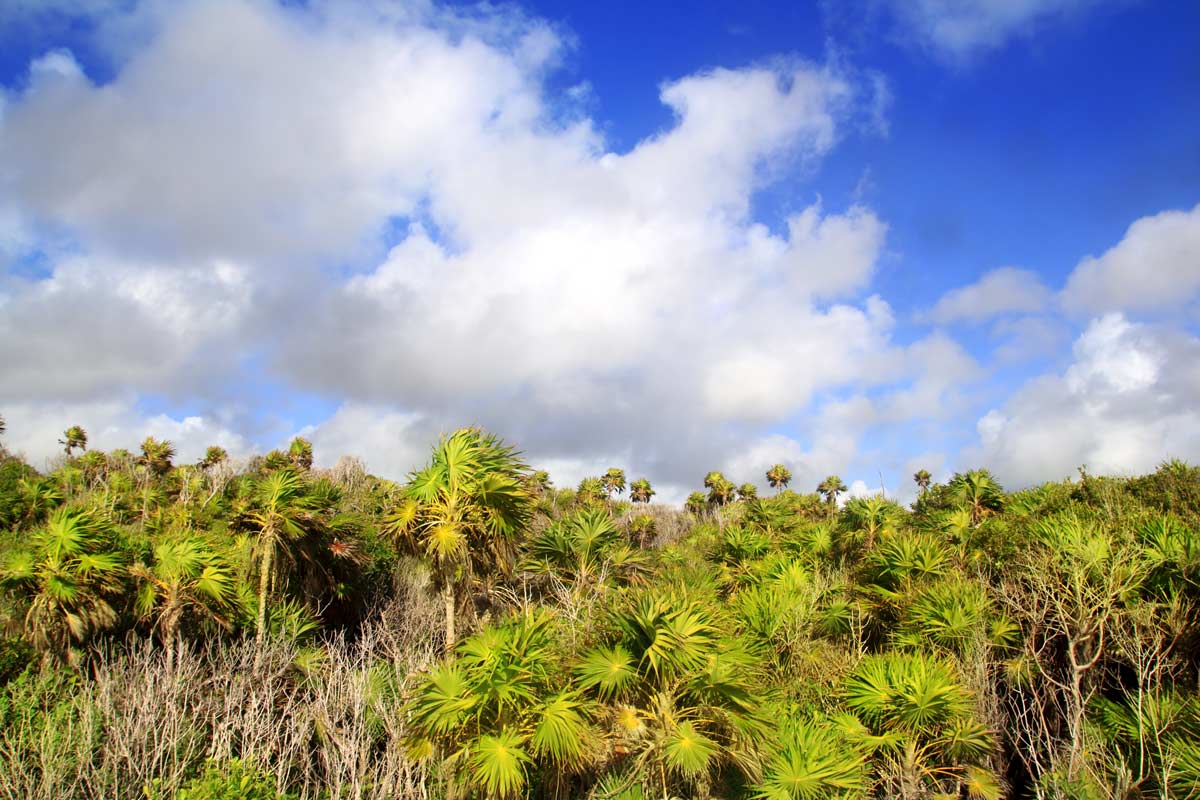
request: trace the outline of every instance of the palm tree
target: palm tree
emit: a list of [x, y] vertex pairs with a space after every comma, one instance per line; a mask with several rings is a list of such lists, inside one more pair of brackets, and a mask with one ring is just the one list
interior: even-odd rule
[[222, 463], [228, 459], [228, 453], [224, 448], [214, 445], [208, 447], [203, 458], [198, 465], [204, 468], [210, 468]]
[[300, 472], [305, 472], [311, 469], [313, 462], [313, 447], [310, 441], [304, 438], [297, 436], [291, 440], [288, 451], [288, 457], [294, 467]]
[[655, 494], [648, 479], [644, 477], [634, 481], [630, 485], [630, 498], [633, 503], [649, 503], [651, 499]]
[[728, 503], [734, 498], [736, 491], [736, 486], [719, 471], [712, 471], [707, 474], [704, 480], [704, 485], [709, 491], [707, 501], [710, 505], [719, 507]]
[[54, 508], [62, 504], [65, 498], [58, 483], [51, 477], [22, 477], [18, 482], [18, 487], [21, 503], [24, 507], [24, 519], [25, 523], [39, 521]]
[[446, 796], [459, 796], [457, 784], [466, 784], [488, 799], [520, 796], [530, 780], [529, 772], [540, 769], [544, 785], [555, 788], [554, 797], [562, 797], [569, 784], [564, 778], [588, 765], [594, 759], [599, 737], [591, 722], [589, 705], [564, 680], [564, 668], [552, 639], [552, 615], [542, 611], [522, 614], [474, 634], [459, 645], [457, 653], [429, 671], [417, 685], [410, 705], [413, 733], [407, 749], [419, 757], [438, 749], [451, 774], [451, 790]]
[[916, 798], [931, 791], [998, 799], [1001, 793], [997, 780], [982, 766], [992, 750], [991, 732], [973, 714], [974, 701], [949, 664], [919, 653], [890, 653], [867, 656], [845, 683], [844, 700], [866, 728], [861, 732], [862, 741], [886, 741], [889, 745], [881, 751], [884, 771], [898, 779], [901, 798]]
[[758, 800], [822, 800], [833, 797], [862, 797], [866, 787], [866, 760], [861, 748], [830, 724], [821, 725], [810, 721], [796, 721], [784, 715], [780, 749], [768, 765], [758, 791], [754, 796]]
[[791, 480], [791, 475], [790, 470], [782, 464], [775, 464], [767, 471], [766, 475], [769, 485], [777, 490], [781, 490], [787, 487]]
[[641, 556], [631, 552], [629, 546], [604, 507], [585, 507], [564, 518], [554, 521], [530, 540], [524, 568], [529, 573], [552, 575], [566, 583], [584, 585], [594, 582], [602, 576], [626, 577], [642, 568]]
[[158, 440], [151, 436], [147, 436], [141, 444], [142, 457], [138, 461], [157, 476], [165, 475], [172, 467], [172, 460], [176, 454], [173, 444], [166, 440]]
[[836, 505], [838, 495], [847, 491], [847, 487], [840, 477], [836, 475], [827, 476], [818, 486], [817, 490], [825, 499], [828, 505]]
[[552, 488], [552, 484], [549, 473], [544, 470], [537, 470], [530, 474], [527, 482], [529, 486], [531, 494], [537, 498]]
[[921, 469], [914, 473], [913, 478], [921, 493], [923, 493], [927, 490], [931, 483], [931, 475], [928, 470]]
[[90, 636], [115, 624], [118, 615], [112, 604], [121, 592], [124, 570], [112, 546], [112, 525], [93, 511], [70, 508], [61, 508], [52, 514], [47, 525], [32, 535], [29, 550], [12, 553], [0, 570], [0, 584], [26, 606], [23, 629], [36, 649], [44, 653], [73, 660], [76, 654], [72, 644], [84, 644]]
[[86, 452], [88, 441], [88, 437], [86, 432], [80, 425], [73, 425], [64, 431], [64, 436], [58, 443], [64, 445], [64, 451], [68, 457], [72, 455], [74, 450], [78, 449]]
[[697, 491], [691, 493], [686, 500], [685, 506], [688, 511], [694, 514], [700, 514], [707, 508], [707, 497], [701, 492]]
[[234, 598], [233, 578], [228, 568], [204, 541], [195, 536], [169, 541], [161, 541], [154, 546], [150, 565], [139, 563], [130, 567], [130, 573], [139, 583], [134, 606], [142, 620], [149, 621], [168, 650], [168, 660], [173, 663], [175, 651], [182, 648], [182, 628], [188, 618], [210, 620], [227, 629], [231, 626], [225, 615]]
[[877, 537], [891, 527], [892, 521], [903, 512], [896, 503], [881, 495], [872, 495], [867, 497], [854, 498], [847, 503], [844, 510], [844, 516], [854, 532], [861, 535], [865, 541], [865, 546], [868, 550], [872, 548]]
[[576, 502], [580, 505], [596, 505], [604, 502], [608, 497], [603, 479], [598, 477], [586, 477], [581, 480], [576, 492]]
[[6, 432], [6, 421], [3, 415], [0, 415], [0, 436], [3, 436]]
[[442, 438], [434, 448], [430, 464], [412, 475], [405, 494], [413, 503], [408, 523], [393, 528], [412, 551], [423, 556], [431, 566], [434, 587], [440, 592], [445, 608], [445, 649], [451, 652], [457, 639], [455, 621], [457, 603], [476, 577], [483, 579], [508, 571], [514, 559], [515, 539], [531, 518], [533, 501], [527, 489], [527, 467], [517, 451], [495, 436], [477, 428], [464, 428]]
[[671, 593], [651, 591], [635, 597], [629, 605], [611, 612], [611, 638], [585, 653], [575, 670], [580, 686], [602, 705], [618, 740], [615, 753], [625, 752], [640, 783], [657, 782], [666, 798], [673, 786], [702, 784], [722, 765], [735, 766], [746, 774], [757, 772], [759, 755], [756, 742], [764, 731], [758, 715], [762, 702], [756, 695], [752, 660], [737, 644], [721, 636], [715, 611], [704, 603]]
[[623, 493], [626, 487], [626, 477], [624, 471], [618, 468], [614, 467], [607, 470], [604, 476], [601, 477], [601, 481], [608, 495], [619, 494]]
[[751, 483], [745, 483], [738, 488], [737, 493], [740, 500], [747, 501], [757, 499], [757, 487]]
[[969, 511], [972, 525], [977, 526], [988, 516], [998, 513], [1003, 509], [1004, 499], [1003, 490], [987, 470], [974, 470], [956, 474], [948, 484], [952, 496], [959, 505]]
[[305, 484], [293, 470], [286, 469], [269, 473], [256, 488], [252, 507], [246, 515], [247, 521], [257, 529], [252, 552], [258, 567], [256, 638], [260, 648], [265, 638], [269, 595], [273, 581], [283, 562], [292, 560], [287, 548], [305, 536], [309, 504], [305, 495]]

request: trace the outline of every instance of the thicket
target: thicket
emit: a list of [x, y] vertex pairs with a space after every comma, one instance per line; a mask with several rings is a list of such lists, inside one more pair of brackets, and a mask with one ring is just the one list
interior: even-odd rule
[[839, 501], [846, 484], [830, 475], [810, 494], [796, 493], [782, 464], [766, 472], [767, 493], [711, 471], [683, 510], [654, 504], [651, 484], [614, 468], [571, 489], [556, 489], [511, 446], [476, 428], [457, 431], [435, 444], [429, 462], [402, 484], [378, 479], [349, 457], [330, 470], [315, 469], [308, 441], [236, 465], [216, 446], [198, 464], [177, 464], [171, 443], [147, 438], [138, 452], [87, 450], [87, 432], [75, 425], [63, 434], [64, 456], [44, 475], [0, 446], [0, 797], [9, 798], [577, 798], [1194, 798], [1200, 790], [1200, 470], [1176, 461], [1132, 480], [1089, 475], [1007, 494], [986, 471], [965, 472], [942, 485], [917, 472], [918, 499], [908, 509], [880, 496]]

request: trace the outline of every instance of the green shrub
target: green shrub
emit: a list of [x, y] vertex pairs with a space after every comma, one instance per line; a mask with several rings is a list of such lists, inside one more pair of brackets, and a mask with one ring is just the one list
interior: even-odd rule
[[[290, 800], [295, 796], [279, 792], [274, 776], [251, 764], [234, 759], [223, 763], [209, 761], [201, 774], [192, 779], [173, 796], [172, 800]], [[148, 800], [167, 800], [167, 796], [161, 792], [157, 784], [147, 788], [145, 793]]]

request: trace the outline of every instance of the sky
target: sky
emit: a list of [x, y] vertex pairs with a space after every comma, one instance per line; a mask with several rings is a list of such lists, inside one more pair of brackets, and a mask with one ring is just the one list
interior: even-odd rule
[[561, 486], [618, 465], [677, 503], [713, 468], [763, 487], [768, 466], [785, 463], [802, 491], [837, 473], [853, 491], [911, 498], [917, 468], [943, 480], [960, 470], [986, 466], [1010, 489], [1088, 472], [1137, 475], [1170, 458], [1200, 462], [1200, 8], [1196, 3], [1140, 0], [858, 0], [776, 3], [441, 3], [428, 0], [3, 0], [0, 4], [0, 412], [8, 422], [4, 444], [40, 467], [56, 454], [63, 429], [82, 424], [95, 448], [135, 447], [146, 434], [171, 440], [185, 462], [217, 443], [241, 458], [308, 436], [322, 467], [356, 454], [374, 473], [399, 480], [422, 463], [441, 432], [481, 424], [517, 445]]

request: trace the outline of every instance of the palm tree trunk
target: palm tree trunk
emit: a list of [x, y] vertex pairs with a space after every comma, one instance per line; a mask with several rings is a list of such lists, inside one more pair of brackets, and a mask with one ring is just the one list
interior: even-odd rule
[[453, 585], [448, 581], [444, 584], [441, 592], [445, 610], [445, 634], [444, 649], [447, 654], [452, 652], [456, 643], [455, 614], [455, 598]]
[[273, 551], [273, 547], [266, 547], [260, 565], [258, 600], [258, 609], [256, 633], [256, 642], [260, 651], [264, 642], [266, 622], [267, 598]]

